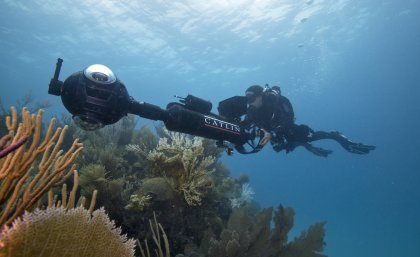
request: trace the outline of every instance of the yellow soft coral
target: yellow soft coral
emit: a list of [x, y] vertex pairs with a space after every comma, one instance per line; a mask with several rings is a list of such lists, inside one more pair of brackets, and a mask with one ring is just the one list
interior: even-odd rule
[[211, 156], [204, 156], [203, 138], [194, 137], [192, 138], [180, 133], [166, 131], [167, 136], [160, 139], [157, 148], [149, 153], [148, 158], [156, 175], [168, 178], [169, 182], [178, 192], [182, 193], [184, 198], [188, 205], [195, 206], [200, 205], [204, 197], [213, 186], [212, 180], [210, 176], [213, 171], [210, 167], [215, 161], [215, 157]]

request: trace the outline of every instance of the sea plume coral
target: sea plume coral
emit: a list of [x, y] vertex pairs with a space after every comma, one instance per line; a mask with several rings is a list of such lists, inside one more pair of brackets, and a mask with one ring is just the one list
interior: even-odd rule
[[157, 175], [168, 179], [169, 183], [174, 189], [182, 194], [188, 205], [193, 206], [201, 205], [202, 200], [213, 187], [213, 183], [210, 176], [213, 171], [210, 167], [215, 161], [214, 156], [204, 156], [203, 138], [194, 137], [192, 138], [180, 133], [166, 131], [168, 137], [160, 138], [159, 142], [155, 150], [151, 151], [148, 155], [148, 159], [151, 163], [152, 168]]
[[134, 251], [135, 241], [127, 238], [125, 235], [121, 235], [121, 230], [112, 223], [102, 207], [91, 214], [81, 206], [73, 209], [57, 208], [49, 208], [45, 210], [36, 209], [33, 213], [25, 213], [22, 218], [15, 220], [12, 227], [5, 227], [2, 232], [0, 238], [0, 257], [9, 256], [19, 257], [40, 256], [46, 257], [65, 256], [71, 257], [82, 256], [102, 257], [113, 256], [134, 256]]

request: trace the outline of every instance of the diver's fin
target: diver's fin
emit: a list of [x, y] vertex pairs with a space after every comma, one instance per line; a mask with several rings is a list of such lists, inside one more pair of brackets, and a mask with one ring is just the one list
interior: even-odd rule
[[326, 149], [325, 149], [318, 147], [313, 146], [312, 144], [307, 143], [303, 145], [307, 150], [318, 156], [325, 157], [329, 157], [327, 156], [333, 152], [333, 151]]
[[371, 145], [367, 145], [360, 143], [355, 143], [346, 138], [346, 137], [339, 132], [332, 132], [333, 137], [337, 142], [341, 144], [343, 148], [344, 148], [349, 152], [357, 154], [367, 154], [372, 150], [376, 149], [376, 146]]
[[352, 153], [359, 154], [368, 154], [370, 151], [375, 149], [376, 147], [377, 146], [370, 145], [366, 145], [359, 143], [351, 143], [344, 147], [347, 151], [348, 151]]

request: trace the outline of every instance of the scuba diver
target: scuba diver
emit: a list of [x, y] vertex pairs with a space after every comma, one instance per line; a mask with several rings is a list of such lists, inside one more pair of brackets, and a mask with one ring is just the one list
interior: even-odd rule
[[352, 142], [339, 132], [335, 131], [331, 132], [315, 131], [305, 124], [299, 125], [295, 124], [295, 118], [293, 108], [288, 98], [282, 95], [280, 87], [274, 85], [271, 89], [267, 84], [265, 88], [258, 85], [253, 85], [248, 88], [245, 93], [248, 105], [247, 113], [243, 122], [243, 126], [250, 126], [254, 125], [260, 128], [262, 132], [262, 138], [259, 143], [262, 147], [270, 141], [273, 148], [277, 153], [283, 150], [287, 153], [293, 151], [297, 146], [302, 146], [309, 151], [318, 156], [327, 157], [333, 151], [314, 146], [311, 142], [323, 139], [332, 139], [339, 143], [343, 148], [349, 152], [357, 154], [366, 154], [375, 149], [375, 146]]

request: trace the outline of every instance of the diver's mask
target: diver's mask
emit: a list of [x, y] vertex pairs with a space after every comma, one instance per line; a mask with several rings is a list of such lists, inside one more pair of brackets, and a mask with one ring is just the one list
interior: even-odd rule
[[251, 104], [256, 100], [257, 96], [257, 95], [253, 93], [250, 93], [246, 94], [246, 96], [247, 104]]
[[246, 114], [249, 119], [254, 120], [258, 120], [260, 115], [259, 108], [256, 107], [252, 105], [249, 105], [247, 109], [247, 113]]
[[95, 64], [86, 68], [82, 71], [77, 72], [73, 74], [64, 81], [61, 91], [61, 97], [64, 105], [69, 112], [72, 113], [76, 125], [85, 130], [95, 130], [101, 128], [106, 125], [115, 123], [127, 113], [129, 102], [129, 95], [124, 85], [107, 66]]

